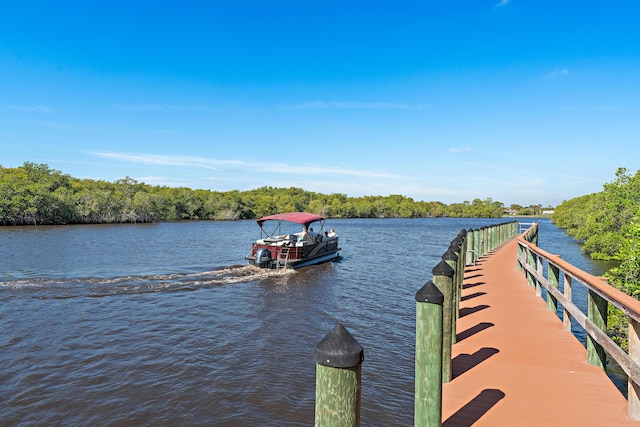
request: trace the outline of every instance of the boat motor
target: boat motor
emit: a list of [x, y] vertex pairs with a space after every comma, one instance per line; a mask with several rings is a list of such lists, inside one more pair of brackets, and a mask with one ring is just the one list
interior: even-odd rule
[[255, 265], [262, 268], [269, 267], [272, 260], [271, 253], [267, 248], [261, 248], [256, 251], [255, 260]]

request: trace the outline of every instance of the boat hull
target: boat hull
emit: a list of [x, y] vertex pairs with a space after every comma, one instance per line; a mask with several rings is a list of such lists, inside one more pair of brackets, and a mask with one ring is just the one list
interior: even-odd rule
[[262, 268], [274, 269], [287, 268], [295, 269], [303, 267], [322, 263], [334, 260], [340, 257], [338, 248], [338, 250], [311, 257], [296, 259], [285, 259], [273, 258], [266, 262], [257, 262], [256, 257], [250, 255], [246, 257], [250, 264]]
[[329, 261], [339, 258], [339, 252], [337, 251], [333, 253], [329, 253], [312, 258], [309, 259], [297, 260], [292, 263], [290, 261], [287, 266], [294, 269], [307, 266], [318, 264]]

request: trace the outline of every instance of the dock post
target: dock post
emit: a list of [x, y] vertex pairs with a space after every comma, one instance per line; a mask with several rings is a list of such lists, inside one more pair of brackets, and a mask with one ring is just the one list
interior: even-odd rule
[[[566, 300], [571, 302], [573, 300], [572, 293], [573, 295], [572, 284], [572, 276], [564, 274], [564, 289], [563, 294]], [[571, 315], [567, 309], [563, 306], [563, 330], [571, 333], [572, 326]]]
[[531, 239], [530, 241], [536, 245], [538, 245], [538, 239], [539, 235], [538, 234], [539, 232], [538, 223], [534, 223], [533, 227], [533, 231], [531, 234]]
[[416, 294], [416, 345], [415, 368], [415, 393], [414, 426], [418, 427], [441, 426], [442, 410], [442, 361], [443, 327], [443, 307], [444, 297], [432, 281], [428, 281]]
[[460, 298], [462, 283], [464, 279], [464, 273], [466, 265], [466, 256], [468, 244], [467, 230], [463, 228], [458, 235], [460, 243], [458, 258], [458, 262], [456, 270], [457, 284], [458, 291], [457, 292], [457, 298]]
[[[607, 328], [608, 310], [608, 301], [603, 298], [599, 295], [591, 290], [588, 291], [588, 318], [601, 330], [606, 332]], [[599, 344], [587, 333], [587, 360], [589, 364], [600, 367], [604, 370], [606, 366], [606, 353], [603, 347]]]
[[[557, 290], [559, 287], [560, 271], [559, 267], [549, 262], [548, 267], [548, 278], [549, 286], [554, 288]], [[557, 313], [558, 307], [558, 300], [552, 295], [548, 291], [547, 296], [547, 308], [554, 313]]]
[[[526, 261], [528, 266], [536, 270], [537, 260], [537, 256], [528, 246], [526, 249]], [[536, 287], [536, 281], [534, 275], [527, 270], [526, 274], [528, 285], [534, 288]]]
[[476, 234], [474, 230], [470, 228], [467, 233], [467, 251], [465, 255], [466, 265], [475, 265], [475, 244]]
[[453, 311], [451, 332], [452, 340], [452, 344], [455, 344], [456, 340], [456, 327], [458, 316], [459, 304], [459, 300], [461, 293], [461, 289], [458, 288], [457, 280], [458, 272], [458, 267], [459, 257], [454, 244], [452, 243], [447, 250], [442, 256], [442, 260], [446, 262], [454, 271], [452, 283], [452, 288], [453, 292], [452, 299], [453, 303], [452, 312]]
[[361, 392], [361, 365], [364, 359], [364, 353], [362, 347], [339, 322], [334, 328], [316, 347], [314, 358], [316, 362], [316, 391], [315, 414], [315, 427], [341, 426], [352, 427], [360, 425]]
[[[535, 266], [537, 274], [541, 276], [542, 276], [544, 267], [543, 263], [543, 259], [535, 254], [535, 258], [536, 262]], [[541, 296], [542, 294], [542, 285], [540, 281], [536, 277], [535, 282], [536, 296]]]
[[490, 237], [490, 247], [489, 251], [493, 251], [497, 246], [497, 233], [498, 227], [495, 225], [491, 225], [489, 229]]
[[[630, 359], [637, 364], [640, 364], [640, 323], [633, 318], [629, 318], [628, 334], [629, 354]], [[628, 383], [628, 415], [631, 420], [640, 420], [640, 384], [635, 384], [629, 376]]]
[[468, 241], [467, 230], [463, 228], [459, 233], [458, 236], [460, 239], [461, 244], [460, 247], [460, 251], [459, 262], [462, 267], [462, 271], [464, 272], [464, 268], [466, 265], [466, 256], [468, 245]]
[[443, 295], [443, 322], [442, 333], [443, 337], [442, 354], [442, 382], [447, 383], [451, 381], [452, 377], [452, 364], [451, 360], [452, 356], [453, 313], [454, 304], [453, 297], [453, 284], [454, 270], [443, 260], [434, 267], [432, 271], [434, 284]]
[[484, 226], [483, 228], [484, 240], [484, 246], [483, 251], [486, 256], [491, 250], [491, 226]]

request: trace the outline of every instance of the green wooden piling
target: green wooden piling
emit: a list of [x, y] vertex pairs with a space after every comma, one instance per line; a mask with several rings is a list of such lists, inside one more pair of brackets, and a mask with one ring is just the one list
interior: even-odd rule
[[452, 344], [456, 343], [456, 326], [458, 317], [459, 305], [461, 290], [457, 285], [458, 262], [459, 260], [458, 254], [456, 253], [454, 244], [452, 243], [447, 250], [442, 256], [442, 260], [446, 262], [454, 271], [452, 283], [452, 293], [453, 291], [452, 300], [452, 319], [451, 334]]
[[470, 265], [475, 264], [475, 240], [477, 236], [474, 230], [470, 228], [467, 233], [467, 251], [465, 255], [465, 259], [466, 265]]
[[442, 381], [446, 383], [450, 382], [452, 378], [451, 361], [452, 350], [453, 318], [453, 310], [454, 306], [453, 295], [453, 281], [454, 271], [445, 261], [441, 261], [432, 270], [434, 284], [443, 295], [443, 325], [442, 332], [443, 338], [442, 361]]
[[[536, 271], [540, 277], [541, 275], [542, 277], [544, 268], [543, 263], [543, 259], [540, 255], [539, 257], [536, 253], [535, 258], [536, 263], [535, 265]], [[536, 296], [541, 296], [542, 294], [542, 284], [539, 279], [536, 278], [535, 281]]]
[[489, 252], [489, 229], [486, 225], [482, 227], [483, 231], [483, 246], [482, 250], [484, 256], [485, 255]]
[[[596, 293], [589, 289], [588, 296], [588, 317], [600, 330], [605, 331], [607, 330], [608, 307], [608, 301]], [[588, 335], [587, 338], [587, 360], [590, 365], [598, 366], [604, 370], [606, 366], [606, 353], [603, 347]]]
[[416, 294], [416, 345], [415, 368], [415, 401], [414, 426], [427, 427], [441, 425], [442, 411], [442, 356], [443, 334], [443, 308], [444, 296], [432, 281], [428, 281]]
[[344, 327], [338, 323], [334, 328], [316, 347], [314, 358], [316, 362], [316, 391], [315, 414], [315, 427], [321, 427], [340, 426], [351, 427], [360, 425], [361, 377], [361, 366], [364, 356], [362, 347]]
[[499, 227], [497, 224], [493, 224], [490, 228], [492, 236], [491, 240], [492, 242], [492, 250], [496, 248], [498, 245], [498, 237]]
[[485, 254], [488, 254], [492, 249], [492, 228], [489, 224], [489, 226], [485, 226], [486, 241]]
[[[559, 287], [560, 271], [559, 267], [549, 262], [548, 267], [548, 278], [549, 286], [558, 289]], [[556, 313], [558, 309], [558, 301], [551, 293], [547, 292], [547, 308], [554, 313]]]
[[[640, 323], [633, 318], [629, 318], [628, 332], [629, 354], [630, 359], [636, 364], [640, 364]], [[640, 420], [640, 384], [636, 384], [632, 379], [628, 379], [628, 415], [631, 420]]]
[[453, 288], [454, 292], [453, 297], [453, 308], [452, 343], [455, 343], [456, 327], [456, 321], [460, 315], [458, 313], [465, 268], [464, 261], [464, 250], [466, 237], [462, 236], [461, 231], [453, 241], [450, 247], [457, 256], [456, 265], [451, 267], [454, 269], [453, 284]]
[[458, 236], [460, 238], [461, 244], [461, 248], [460, 261], [463, 267], [466, 265], [466, 252], [468, 243], [467, 230], [463, 228], [459, 233]]
[[[466, 229], [462, 229], [458, 235], [458, 238], [460, 242], [460, 251], [458, 255], [458, 263], [456, 271], [457, 279], [457, 287], [461, 289], [462, 283], [464, 278], [464, 274], [466, 263], [467, 240], [467, 233]], [[459, 299], [460, 292], [457, 292]]]
[[[533, 268], [534, 270], [536, 267], [536, 260], [537, 256], [536, 255], [531, 249], [527, 247], [526, 250], [526, 258], [528, 266]], [[535, 278], [532, 273], [531, 274], [528, 270], [526, 274], [528, 285], [532, 287], [535, 287]]]
[[530, 242], [535, 244], [536, 246], [538, 243], [538, 233], [539, 229], [538, 227], [538, 223], [534, 223], [532, 226], [532, 231], [530, 234]]

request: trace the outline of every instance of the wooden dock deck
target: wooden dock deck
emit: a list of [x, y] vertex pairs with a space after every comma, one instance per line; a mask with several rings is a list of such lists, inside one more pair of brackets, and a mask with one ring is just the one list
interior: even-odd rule
[[624, 397], [600, 368], [588, 364], [586, 350], [572, 334], [564, 331], [562, 322], [535, 293], [516, 266], [517, 241], [512, 239], [466, 269], [460, 306], [460, 315], [457, 325], [457, 342], [453, 345], [452, 381], [443, 385], [443, 407], [442, 418], [444, 426], [640, 426], [640, 422], [631, 421], [627, 416], [627, 403]]

